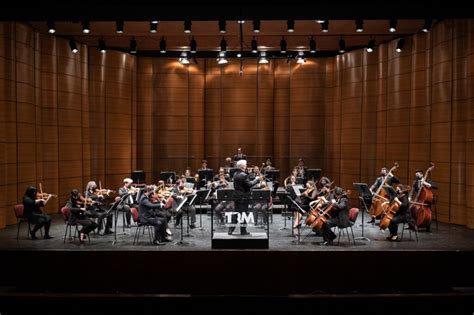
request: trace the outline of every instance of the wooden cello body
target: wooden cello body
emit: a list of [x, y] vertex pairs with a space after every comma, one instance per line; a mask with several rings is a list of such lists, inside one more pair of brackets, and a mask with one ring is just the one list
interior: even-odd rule
[[[416, 226], [422, 228], [430, 226], [431, 220], [431, 206], [433, 202], [433, 193], [431, 189], [422, 184], [419, 190], [415, 199], [411, 201], [412, 206], [410, 208], [411, 214], [415, 221]], [[434, 168], [434, 163], [431, 163], [424, 176], [423, 181], [426, 181], [428, 175]]]

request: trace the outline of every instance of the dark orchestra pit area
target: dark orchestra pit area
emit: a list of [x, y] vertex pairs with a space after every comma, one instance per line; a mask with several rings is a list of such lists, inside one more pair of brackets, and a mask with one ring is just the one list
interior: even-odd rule
[[[62, 309], [57, 305], [90, 303], [106, 312], [112, 308], [134, 312], [125, 299], [136, 303], [145, 302], [154, 309], [171, 310], [179, 304], [188, 311], [197, 306], [206, 306], [213, 310], [238, 301], [259, 310], [290, 311], [294, 307], [326, 313], [325, 304], [336, 302], [370, 314], [376, 306], [393, 305], [388, 314], [402, 312], [425, 303], [432, 304], [431, 313], [462, 314], [472, 306], [474, 292], [469, 288], [473, 280], [473, 273], [468, 272], [474, 263], [474, 231], [461, 226], [439, 223], [431, 233], [418, 231], [418, 241], [405, 230], [402, 242], [385, 241], [386, 233], [373, 224], [364, 223], [364, 235], [371, 241], [357, 240], [361, 235], [361, 217], [353, 227], [356, 246], [343, 235], [339, 245], [320, 246], [321, 237], [303, 230], [300, 244], [295, 243], [296, 238], [291, 235], [291, 220], [287, 221], [287, 229], [283, 230], [285, 223], [281, 213], [273, 213], [273, 221], [270, 225], [270, 244], [267, 250], [211, 250], [210, 215], [202, 214], [203, 232], [197, 228], [189, 231], [190, 237], [183, 237], [188, 245], [179, 245], [180, 229], [172, 228], [174, 240], [163, 246], [150, 245], [146, 234], [141, 236], [138, 244], [133, 245], [134, 225], [123, 233], [121, 223], [117, 229], [117, 240], [114, 244], [114, 234], [102, 236], [91, 233], [90, 240], [80, 245], [77, 239], [63, 242], [64, 224], [59, 216], [54, 216], [50, 234], [55, 238], [48, 240], [27, 240], [24, 228], [20, 232], [20, 240], [16, 240], [16, 225], [0, 231], [0, 249], [3, 267], [11, 271], [1, 278], [0, 300], [10, 306], [23, 297], [30, 302], [47, 305], [54, 312]], [[79, 278], [71, 276], [71, 268], [83, 270]], [[258, 232], [264, 229], [257, 227], [248, 230]], [[39, 292], [43, 296], [40, 301], [35, 297]], [[460, 312], [450, 307], [454, 302]]]

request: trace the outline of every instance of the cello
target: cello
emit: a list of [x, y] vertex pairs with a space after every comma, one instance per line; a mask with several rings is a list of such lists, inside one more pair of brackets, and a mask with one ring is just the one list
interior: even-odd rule
[[[385, 215], [381, 220], [379, 225], [381, 230], [385, 230], [389, 225], [393, 218], [398, 212], [402, 203], [396, 196], [391, 203], [390, 203], [385, 212]], [[407, 193], [411, 190], [410, 186], [406, 186], [406, 188], [402, 191], [400, 195], [402, 196], [402, 195]]]
[[[325, 209], [320, 211], [319, 215], [311, 226], [312, 230], [315, 232], [322, 229], [322, 228], [327, 221], [332, 218], [333, 214], [334, 203], [329, 204]], [[338, 200], [343, 197], [346, 196], [346, 197], [351, 194], [351, 190], [346, 190], [338, 199]]]
[[434, 164], [432, 161], [429, 168], [427, 169], [423, 178], [421, 181], [421, 186], [414, 200], [410, 202], [412, 206], [410, 208], [411, 213], [413, 218], [415, 218], [415, 223], [417, 227], [429, 227], [431, 220], [431, 205], [433, 202], [433, 193], [431, 189], [427, 187], [423, 184], [427, 179], [428, 175], [434, 168]]
[[373, 196], [372, 203], [371, 208], [370, 206], [369, 212], [370, 216], [374, 219], [380, 217], [381, 215], [387, 208], [386, 203], [384, 206], [384, 203], [388, 201], [387, 200], [385, 191], [382, 191], [382, 189], [385, 185], [387, 181], [392, 174], [392, 172], [396, 170], [399, 166], [398, 162], [395, 162], [394, 165], [383, 179], [382, 183], [380, 185], [377, 189]]

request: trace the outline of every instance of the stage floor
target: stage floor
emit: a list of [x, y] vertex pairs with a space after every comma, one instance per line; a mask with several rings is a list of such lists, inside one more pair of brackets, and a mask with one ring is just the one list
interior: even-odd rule
[[[364, 223], [364, 235], [369, 241], [356, 239], [362, 236], [362, 216], [359, 216], [353, 230], [356, 241], [356, 245], [349, 241], [346, 234], [342, 235], [338, 246], [337, 238], [331, 246], [321, 246], [322, 238], [306, 228], [301, 228], [300, 241], [298, 243], [296, 236], [292, 235], [291, 218], [286, 218], [286, 229], [284, 217], [280, 214], [273, 214], [273, 221], [270, 225], [269, 236], [269, 249], [264, 250], [277, 251], [474, 251], [474, 231], [465, 227], [451, 224], [439, 223], [436, 229], [436, 222], [432, 222], [432, 232], [428, 233], [421, 228], [418, 232], [418, 242], [414, 232], [410, 235], [409, 230], [404, 230], [403, 240], [396, 242], [389, 241], [385, 239], [389, 234], [388, 230], [381, 231], [377, 225]], [[0, 231], [0, 250], [34, 250], [111, 251], [117, 250], [124, 251], [204, 251], [211, 250], [211, 215], [202, 214], [202, 229], [200, 228], [201, 222], [199, 215], [197, 215], [197, 229], [189, 229], [189, 234], [184, 227], [184, 245], [180, 244], [181, 236], [181, 228], [174, 228], [174, 222], [169, 222], [173, 235], [173, 241], [168, 243], [164, 246], [155, 246], [151, 245], [147, 234], [141, 235], [138, 243], [133, 246], [133, 242], [136, 226], [123, 230], [121, 216], [118, 221], [116, 240], [114, 234], [104, 235], [90, 234], [90, 240], [80, 245], [77, 239], [63, 241], [65, 225], [60, 215], [54, 215], [50, 233], [55, 238], [48, 240], [44, 240], [39, 237], [41, 233], [37, 233], [38, 239], [33, 241], [26, 238], [27, 225], [22, 223], [19, 240], [16, 239], [17, 231], [17, 225], [11, 225]], [[247, 229], [252, 233], [259, 234], [266, 231], [263, 226], [251, 226]], [[227, 232], [226, 228], [220, 225], [214, 225], [214, 229], [218, 232]], [[233, 234], [238, 235], [239, 231], [238, 226]], [[399, 236], [402, 232], [400, 224], [399, 229]], [[365, 221], [369, 220], [365, 217]]]

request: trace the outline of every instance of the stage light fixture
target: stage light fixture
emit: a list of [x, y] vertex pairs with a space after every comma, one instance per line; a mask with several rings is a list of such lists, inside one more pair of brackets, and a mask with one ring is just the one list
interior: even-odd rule
[[226, 33], [226, 21], [224, 20], [219, 20], [218, 24], [219, 26], [219, 32], [222, 33]]
[[396, 32], [397, 24], [398, 23], [396, 19], [391, 19], [389, 23], [389, 32]]
[[191, 40], [190, 45], [190, 53], [195, 54], [197, 51], [197, 43], [195, 39], [194, 40], [194, 36]]
[[258, 63], [261, 64], [268, 64], [269, 62], [269, 61], [266, 57], [266, 52], [262, 51], [261, 53], [260, 51], [260, 57]]
[[120, 34], [124, 33], [124, 21], [119, 20], [121, 21], [116, 21], [116, 33]]
[[295, 30], [295, 21], [293, 20], [287, 20], [287, 31], [290, 32], [294, 32]]
[[364, 23], [362, 19], [357, 19], [355, 23], [356, 25], [356, 32], [358, 32], [359, 33], [364, 31], [363, 23], [364, 25]]
[[53, 21], [47, 21], [48, 33], [53, 34], [56, 32], [55, 26], [55, 22]]
[[178, 59], [181, 64], [183, 64], [188, 65], [190, 62], [188, 58], [187, 52], [181, 52], [180, 57], [179, 59]]
[[159, 24], [155, 23], [150, 22], [150, 33], [157, 33], [157, 29], [158, 25]]
[[133, 36], [130, 42], [130, 52], [131, 54], [135, 54], [137, 51], [137, 43], [134, 37]]
[[227, 64], [228, 62], [228, 60], [226, 58], [226, 52], [224, 51], [220, 51], [218, 54], [218, 56], [217, 61], [219, 65]]
[[226, 38], [222, 38], [221, 42], [220, 43], [220, 50], [224, 52], [227, 50], [227, 43], [225, 39]]
[[426, 19], [423, 26], [421, 30], [426, 33], [429, 32], [430, 28], [431, 28], [432, 20], [430, 19]]
[[282, 40], [280, 42], [280, 52], [282, 53], [286, 53], [287, 49], [287, 43], [285, 39], [283, 37]]
[[159, 24], [159, 20], [155, 17], [151, 19], [151, 23], [154, 24]]
[[260, 32], [261, 23], [260, 20], [253, 20], [253, 32], [258, 33]]
[[102, 53], [106, 53], [106, 47], [105, 40], [103, 39], [99, 39], [99, 51]]
[[396, 49], [396, 53], [397, 52], [399, 53], [403, 51], [404, 41], [405, 41], [404, 38], [400, 38], [397, 43]]
[[344, 54], [346, 50], [346, 46], [345, 41], [341, 36], [341, 39], [339, 41], [339, 53], [343, 54], [343, 52]]
[[160, 53], [164, 54], [165, 52], [166, 54], [166, 39], [165, 41], [164, 36], [160, 41]]
[[299, 51], [297, 56], [296, 59], [297, 64], [304, 64], [306, 61], [306, 57], [305, 59], [304, 53], [303, 51]]
[[69, 45], [72, 53], [76, 54], [78, 52], [78, 48], [77, 48], [75, 40], [72, 39], [69, 41]]
[[254, 39], [256, 38], [252, 39], [251, 44], [251, 52], [253, 53], [257, 53], [258, 51], [258, 45], [256, 39]]
[[310, 52], [311, 53], [313, 54], [316, 53], [316, 42], [312, 36], [309, 42]]
[[321, 24], [321, 32], [325, 33], [329, 32], [329, 22], [330, 21], [326, 20]]
[[319, 24], [321, 24], [325, 22], [325, 20], [323, 19], [316, 19], [315, 22]]
[[375, 39], [370, 39], [366, 48], [366, 51], [370, 53], [373, 52], [375, 45]]
[[89, 21], [84, 20], [83, 22], [82, 20], [82, 32], [85, 34], [89, 34], [90, 32], [90, 25]]
[[184, 23], [184, 32], [187, 33], [191, 33], [191, 28], [192, 24], [191, 20], [185, 20]]

